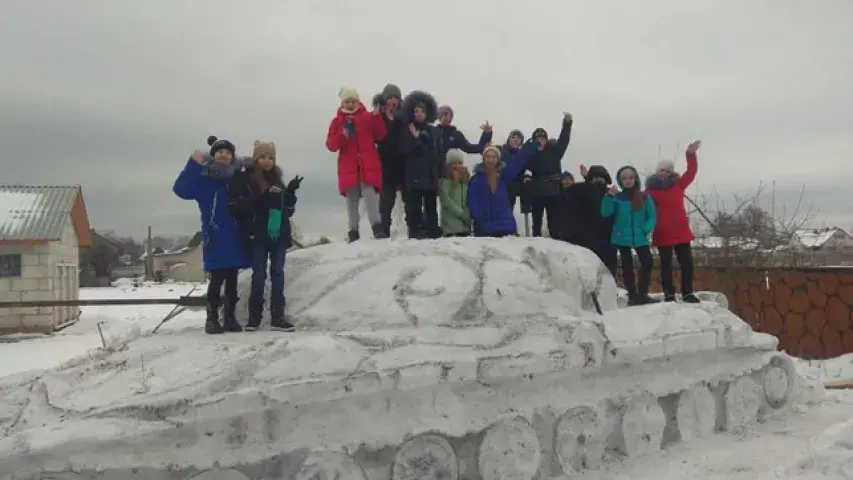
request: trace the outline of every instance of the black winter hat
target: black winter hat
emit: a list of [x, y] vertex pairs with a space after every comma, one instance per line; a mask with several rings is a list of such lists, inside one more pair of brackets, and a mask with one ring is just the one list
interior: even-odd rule
[[389, 83], [383, 89], [381, 93], [382, 98], [385, 100], [389, 98], [395, 97], [402, 100], [402, 93], [399, 87], [393, 84]]
[[608, 186], [613, 183], [611, 177], [609, 173], [605, 167], [600, 165], [593, 165], [588, 168], [586, 177], [585, 178], [588, 182], [595, 178], [603, 178]]
[[507, 143], [508, 143], [510, 139], [516, 136], [520, 137], [522, 142], [525, 140], [525, 137], [521, 130], [517, 129], [513, 129], [509, 134], [507, 138]]
[[547, 132], [544, 128], [540, 127], [534, 130], [531, 136], [531, 139], [535, 139], [538, 137], [545, 136], [543, 137], [548, 138]]
[[217, 151], [224, 149], [230, 151], [232, 157], [236, 155], [236, 149], [234, 144], [229, 141], [225, 140], [221, 140], [212, 135], [207, 138], [207, 142], [210, 147], [210, 155], [214, 156]]

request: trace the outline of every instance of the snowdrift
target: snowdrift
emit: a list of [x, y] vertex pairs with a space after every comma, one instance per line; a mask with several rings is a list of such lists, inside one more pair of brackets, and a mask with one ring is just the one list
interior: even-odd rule
[[[546, 478], [580, 473], [614, 457], [640, 455], [686, 439], [740, 428], [789, 405], [797, 383], [792, 359], [776, 350], [776, 338], [757, 332], [716, 302], [697, 305], [664, 304], [618, 310], [616, 284], [590, 251], [550, 240], [512, 238], [421, 241], [371, 241], [316, 247], [291, 254], [287, 262], [288, 315], [301, 330], [294, 334], [263, 331], [207, 337], [200, 328], [150, 335], [36, 377], [0, 384], [0, 477], [13, 478], [184, 479], [407, 479], [424, 478], [501, 480]], [[248, 277], [241, 277], [242, 303], [248, 299]]]

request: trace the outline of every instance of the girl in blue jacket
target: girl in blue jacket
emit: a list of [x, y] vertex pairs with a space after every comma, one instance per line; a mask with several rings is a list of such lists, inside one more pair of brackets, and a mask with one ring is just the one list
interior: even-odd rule
[[[643, 305], [658, 302], [648, 296], [653, 264], [649, 243], [649, 238], [655, 226], [656, 218], [654, 203], [650, 197], [643, 191], [637, 171], [632, 166], [624, 166], [618, 170], [616, 177], [621, 193], [614, 184], [604, 197], [601, 206], [601, 213], [604, 218], [615, 217], [611, 237], [611, 243], [618, 248], [621, 262], [623, 281], [629, 297], [629, 305]], [[633, 266], [632, 249], [636, 252], [641, 264], [639, 281], [636, 280]]]
[[[237, 279], [239, 270], [250, 266], [248, 255], [241, 244], [236, 221], [229, 212], [228, 184], [234, 172], [235, 147], [231, 142], [211, 136], [207, 139], [210, 146], [209, 156], [196, 149], [173, 185], [174, 194], [183, 199], [196, 201], [200, 211], [204, 269], [211, 275], [207, 293], [207, 312], [205, 333], [212, 334], [243, 331], [235, 317], [235, 309], [237, 301]], [[223, 324], [219, 320], [219, 306], [223, 306]], [[224, 283], [225, 289], [225, 302], [219, 296]]]
[[489, 144], [483, 151], [483, 161], [475, 167], [474, 174], [468, 185], [468, 206], [473, 223], [474, 237], [502, 237], [517, 234], [517, 227], [508, 190], [509, 184], [524, 171], [528, 161], [537, 150], [538, 145], [531, 141], [523, 146], [512, 158], [508, 165], [500, 162], [501, 154], [500, 148]]

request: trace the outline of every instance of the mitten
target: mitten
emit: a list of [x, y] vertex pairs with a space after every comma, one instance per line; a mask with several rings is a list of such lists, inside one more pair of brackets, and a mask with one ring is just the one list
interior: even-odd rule
[[287, 183], [286, 190], [292, 194], [296, 192], [299, 188], [304, 177], [297, 175]]

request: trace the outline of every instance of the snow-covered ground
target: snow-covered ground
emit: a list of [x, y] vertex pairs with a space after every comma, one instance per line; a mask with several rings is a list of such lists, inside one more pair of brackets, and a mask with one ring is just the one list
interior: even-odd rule
[[[161, 330], [162, 341], [148, 335], [171, 310], [172, 306], [140, 306], [135, 307], [84, 307], [79, 323], [52, 336], [26, 336], [0, 337], [0, 351], [5, 362], [0, 362], [0, 381], [35, 376], [34, 370], [86, 364], [80, 359], [92, 358], [96, 369], [112, 361], [103, 356], [102, 343], [112, 348], [122, 345], [138, 346], [152, 358], [141, 359], [140, 373], [131, 377], [141, 385], [116, 385], [117, 378], [93, 370], [75, 386], [66, 375], [64, 385], [57, 380], [49, 388], [52, 400], [78, 411], [97, 410], [106, 397], [122, 398], [140, 394], [140, 389], [165, 395], [170, 391], [168, 365], [159, 365], [158, 353], [163, 353], [163, 359], [176, 358], [195, 359], [198, 365], [174, 365], [174, 381], [197, 382], [189, 377], [224, 371], [216, 362], [236, 362], [241, 358], [264, 354], [269, 371], [260, 376], [280, 375], [280, 369], [292, 368], [268, 352], [321, 363], [325, 360], [311, 355], [334, 353], [344, 359], [354, 354], [314, 333], [288, 334], [269, 332], [234, 334], [216, 337], [217, 349], [204, 349], [214, 340], [202, 333], [203, 312], [189, 310], [168, 322]], [[853, 409], [853, 394], [846, 390], [824, 391], [818, 386], [826, 379], [853, 379], [853, 355], [824, 361], [795, 361], [798, 370], [806, 379], [801, 402], [783, 414], [770, 416], [761, 422], [740, 427], [732, 431], [675, 443], [663, 450], [607, 463], [598, 471], [586, 471], [582, 478], [597, 479], [751, 479], [758, 478], [853, 479], [853, 425], [848, 425]], [[80, 294], [85, 298], [150, 298], [186, 295], [195, 286], [187, 284], [149, 284], [137, 288], [127, 285], [117, 288], [83, 289]], [[305, 303], [317, 322], [327, 322], [331, 306], [347, 296], [339, 293], [338, 298], [320, 299]], [[432, 296], [442, 296], [433, 281], [410, 279], [409, 290], [433, 291]], [[505, 293], [510, 288], [522, 288], [519, 273], [510, 271], [497, 274], [505, 279]], [[470, 328], [471, 345], [491, 342], [489, 331]], [[424, 344], [448, 340], [427, 324], [414, 334], [436, 336]], [[287, 340], [299, 336], [299, 345], [310, 345], [314, 353], [285, 348]], [[374, 297], [392, 290], [391, 286], [362, 284], [361, 291], [369, 289]], [[406, 344], [405, 333], [401, 330], [388, 336], [387, 342]], [[449, 270], [447, 274], [463, 278], [467, 273], [464, 268], [458, 271]], [[182, 357], [164, 355], [177, 349], [184, 350]], [[446, 299], [435, 302], [443, 308], [450, 308]], [[434, 268], [447, 270], [447, 266], [438, 261]], [[505, 301], [501, 292], [491, 302]], [[412, 312], [429, 307], [414, 304]], [[572, 309], [571, 300], [561, 308]], [[205, 286], [199, 286], [194, 293], [203, 292]], [[160, 374], [148, 377], [147, 370]], [[58, 440], [41, 438], [40, 443]], [[225, 378], [220, 382], [239, 384]], [[115, 423], [112, 428], [128, 428]], [[648, 307], [666, 309], [670, 306]]]

